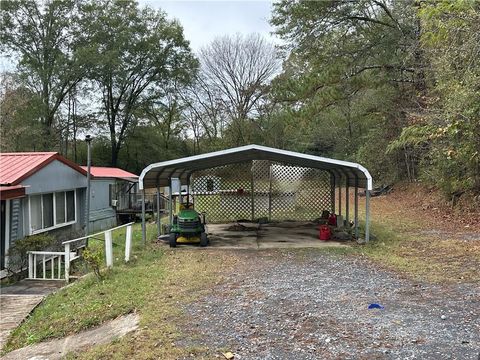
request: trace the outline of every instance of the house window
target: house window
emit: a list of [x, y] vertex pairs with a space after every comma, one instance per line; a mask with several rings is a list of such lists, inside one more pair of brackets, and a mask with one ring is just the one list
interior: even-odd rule
[[54, 215], [53, 198], [53, 194], [43, 194], [42, 197], [43, 222], [43, 227], [45, 228], [52, 227], [54, 224]]
[[62, 223], [66, 221], [66, 216], [65, 197], [65, 193], [63, 192], [57, 192], [55, 195], [56, 220], [58, 223]]
[[75, 206], [75, 190], [61, 192], [49, 193], [38, 195], [33, 195], [29, 197], [30, 205], [30, 225], [31, 233], [40, 232], [67, 225], [74, 223], [76, 221]]
[[41, 203], [42, 198], [41, 195], [34, 195], [30, 197], [30, 214], [31, 212], [30, 221], [30, 226], [32, 231], [36, 231], [37, 230], [42, 229], [42, 201]]
[[213, 192], [214, 190], [214, 183], [213, 179], [207, 179], [206, 183], [206, 187], [208, 192]]
[[67, 222], [75, 221], [75, 192], [73, 191], [69, 191], [65, 193], [66, 195], [66, 204], [67, 218]]

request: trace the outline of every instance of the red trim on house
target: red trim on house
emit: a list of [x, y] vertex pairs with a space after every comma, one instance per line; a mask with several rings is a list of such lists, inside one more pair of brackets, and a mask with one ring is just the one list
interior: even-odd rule
[[20, 185], [16, 185], [12, 186], [0, 186], [0, 200], [4, 200], [20, 198], [25, 196], [25, 187]]

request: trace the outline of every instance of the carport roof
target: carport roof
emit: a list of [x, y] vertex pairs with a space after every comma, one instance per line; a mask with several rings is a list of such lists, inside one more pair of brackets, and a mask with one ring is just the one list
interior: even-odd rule
[[331, 172], [337, 180], [348, 178], [350, 186], [355, 186], [356, 179], [358, 179], [358, 186], [371, 190], [372, 188], [372, 177], [366, 168], [356, 163], [338, 160], [268, 147], [253, 144], [229, 149], [162, 162], [152, 164], [146, 167], [142, 172], [139, 179], [139, 188], [142, 189], [169, 185], [169, 178], [178, 178], [185, 183], [192, 172], [220, 166], [254, 160], [266, 160], [288, 164], [296, 166], [315, 168]]

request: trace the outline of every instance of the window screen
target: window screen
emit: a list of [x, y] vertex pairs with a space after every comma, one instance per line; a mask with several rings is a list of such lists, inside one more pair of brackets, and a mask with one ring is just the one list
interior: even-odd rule
[[75, 195], [74, 191], [70, 191], [66, 192], [67, 215], [67, 221], [74, 221], [75, 219], [75, 201], [74, 197]]
[[59, 192], [55, 194], [55, 204], [56, 210], [55, 208], [56, 214], [56, 224], [61, 224], [66, 222], [66, 212], [65, 193], [63, 192]]
[[33, 231], [37, 230], [42, 229], [42, 214], [41, 195], [34, 195], [30, 197], [30, 202], [31, 228]]
[[45, 228], [52, 227], [54, 224], [53, 207], [53, 194], [44, 194], [42, 195], [43, 205], [43, 228]]

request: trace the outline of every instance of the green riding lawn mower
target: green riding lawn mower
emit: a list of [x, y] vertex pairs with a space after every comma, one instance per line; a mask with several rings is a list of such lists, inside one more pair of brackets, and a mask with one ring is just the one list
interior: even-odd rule
[[175, 247], [179, 244], [198, 244], [202, 247], [206, 247], [209, 243], [205, 228], [205, 214], [200, 214], [193, 209], [193, 205], [187, 200], [187, 204], [181, 204], [179, 213], [173, 217], [173, 223], [170, 229], [169, 242], [170, 247]]

